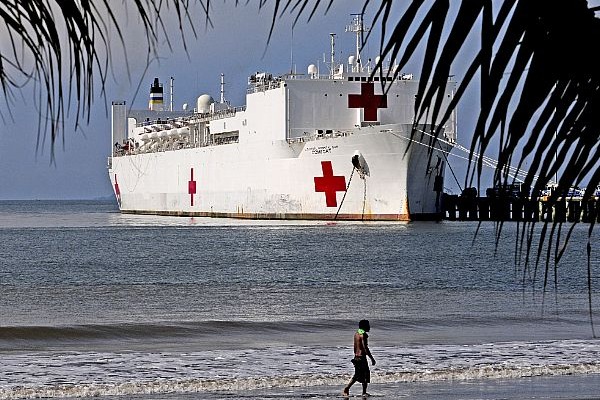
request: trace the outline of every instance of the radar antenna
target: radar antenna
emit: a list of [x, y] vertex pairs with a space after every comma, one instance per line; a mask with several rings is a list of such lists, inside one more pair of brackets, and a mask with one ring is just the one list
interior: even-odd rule
[[364, 26], [363, 21], [363, 14], [351, 14], [353, 19], [350, 25], [346, 26], [346, 32], [354, 32], [356, 35], [356, 56], [357, 64], [360, 68], [361, 59], [360, 57], [361, 47], [364, 42], [363, 40], [364, 38], [363, 36], [364, 32], [369, 30], [370, 28]]

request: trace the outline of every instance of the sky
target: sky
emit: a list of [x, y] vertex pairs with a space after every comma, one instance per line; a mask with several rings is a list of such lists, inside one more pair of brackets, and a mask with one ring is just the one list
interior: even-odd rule
[[[325, 15], [325, 6], [318, 10], [310, 23], [303, 16], [292, 31], [293, 17], [285, 16], [277, 21], [274, 35], [267, 46], [267, 42], [273, 9], [259, 10], [256, 4], [235, 7], [233, 2], [212, 2], [212, 27], [207, 25], [202, 9], [196, 9], [193, 15], [197, 38], [188, 29], [185, 35], [188, 51], [184, 49], [180, 34], [175, 24], [168, 25], [172, 48], [162, 43], [158, 57], [147, 65], [144, 31], [131, 13], [119, 12], [125, 39], [125, 50], [114, 39], [111, 54], [111, 72], [106, 87], [106, 97], [95, 96], [89, 123], [76, 130], [72, 124], [67, 123], [64, 134], [55, 144], [53, 161], [48, 139], [38, 147], [37, 120], [31, 85], [22, 89], [20, 98], [12, 106], [13, 121], [8, 120], [0, 121], [0, 200], [71, 199], [87, 199], [108, 198], [113, 195], [107, 172], [107, 161], [111, 148], [109, 104], [114, 100], [124, 100], [135, 109], [147, 108], [149, 87], [154, 77], [159, 77], [165, 88], [165, 101], [168, 101], [168, 77], [174, 77], [174, 109], [180, 109], [185, 102], [194, 106], [197, 96], [206, 93], [218, 99], [220, 74], [225, 74], [225, 97], [235, 106], [243, 105], [248, 76], [259, 71], [269, 71], [275, 75], [286, 73], [292, 69], [304, 73], [309, 64], [323, 64], [324, 55], [329, 59], [330, 33], [337, 33], [336, 52], [340, 62], [352, 54], [355, 44], [353, 34], [344, 32], [345, 26], [350, 23], [352, 13], [360, 12], [364, 0], [334, 1], [332, 8]], [[464, 109], [459, 108], [458, 131], [460, 143], [467, 147], [470, 142], [469, 127], [475, 125], [468, 100]], [[379, 36], [376, 31], [374, 38], [363, 51], [374, 59], [377, 53]], [[459, 178], [466, 164], [463, 159], [450, 159]], [[448, 190], [456, 193], [458, 189], [448, 171], [446, 175]], [[410, 64], [405, 72], [418, 74], [418, 64]], [[368, 10], [365, 21], [368, 25], [370, 15]], [[121, 2], [115, 2], [115, 7], [122, 7]]]

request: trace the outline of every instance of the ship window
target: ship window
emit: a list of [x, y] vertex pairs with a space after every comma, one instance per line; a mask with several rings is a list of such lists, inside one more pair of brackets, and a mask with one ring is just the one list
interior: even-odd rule
[[360, 80], [364, 82], [367, 81], [366, 77], [360, 77]]
[[330, 135], [331, 134], [333, 133], [333, 130], [329, 129], [328, 128], [325, 132], [325, 133]]
[[387, 81], [391, 81], [394, 79], [391, 77], [387, 77], [386, 81], [387, 79]]
[[379, 81], [379, 77], [374, 77], [374, 81], [378, 82]]
[[354, 77], [348, 77], [348, 81], [354, 81]]

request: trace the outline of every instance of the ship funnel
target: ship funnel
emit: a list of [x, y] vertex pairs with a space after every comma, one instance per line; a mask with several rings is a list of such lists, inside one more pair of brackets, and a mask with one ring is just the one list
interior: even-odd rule
[[149, 110], [156, 111], [163, 111], [163, 86], [159, 82], [159, 78], [154, 78], [154, 81], [150, 88]]

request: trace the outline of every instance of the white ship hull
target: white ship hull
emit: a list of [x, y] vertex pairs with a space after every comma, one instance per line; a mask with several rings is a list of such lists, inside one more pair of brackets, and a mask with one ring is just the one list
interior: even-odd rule
[[[258, 142], [253, 145], [235, 143], [206, 147], [140, 154], [112, 158], [110, 177], [122, 212], [144, 214], [269, 219], [409, 220], [439, 218], [441, 209], [439, 185], [434, 187], [436, 176], [443, 177], [444, 157], [438, 150], [430, 158], [427, 147], [418, 141], [427, 137], [415, 137], [410, 142], [410, 125], [391, 124], [358, 128], [345, 132], [344, 136], [326, 137], [316, 140], [291, 142], [286, 141]], [[360, 152], [364, 170], [353, 170], [352, 157]]]

